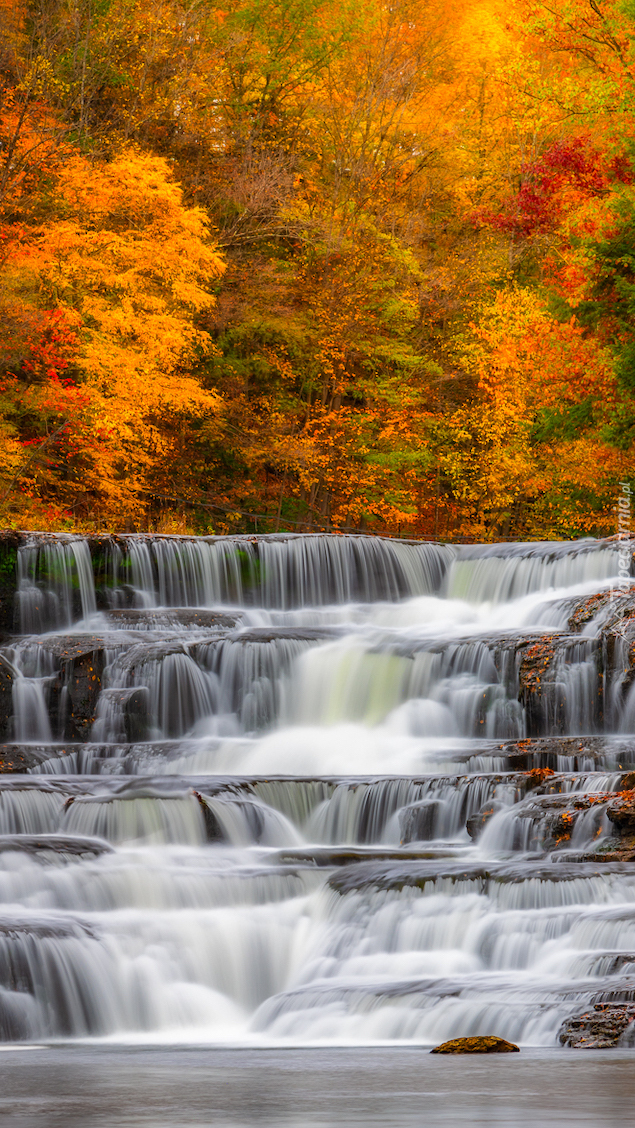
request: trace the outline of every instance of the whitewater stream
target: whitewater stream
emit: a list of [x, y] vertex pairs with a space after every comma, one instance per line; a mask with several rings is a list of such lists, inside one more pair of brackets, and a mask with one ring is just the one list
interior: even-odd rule
[[524, 1046], [556, 1047], [561, 1022], [596, 1001], [635, 999], [635, 862], [599, 862], [616, 837], [606, 806], [635, 767], [635, 690], [623, 606], [617, 599], [618, 546], [612, 542], [454, 547], [357, 537], [187, 538], [133, 535], [97, 538], [23, 536], [15, 550], [15, 618], [0, 650], [3, 769], [0, 779], [0, 1038], [8, 1043], [71, 1040], [254, 1047], [436, 1044], [452, 1037], [493, 1033]]

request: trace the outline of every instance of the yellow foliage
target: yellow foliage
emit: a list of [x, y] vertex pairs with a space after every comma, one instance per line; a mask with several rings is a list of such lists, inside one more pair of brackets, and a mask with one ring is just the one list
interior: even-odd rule
[[[554, 320], [535, 291], [514, 286], [499, 293], [480, 316], [464, 346], [465, 363], [478, 380], [479, 398], [455, 412], [448, 424], [452, 445], [441, 464], [464, 508], [465, 531], [487, 538], [518, 506], [532, 509], [527, 519], [529, 535], [567, 535], [571, 527], [594, 529], [607, 512], [598, 515], [585, 505], [585, 495], [611, 496], [611, 484], [628, 470], [626, 456], [601, 440], [601, 427], [620, 394], [607, 350], [586, 336], [575, 320], [563, 324]], [[586, 405], [595, 425], [583, 438], [575, 434], [575, 411]], [[546, 442], [539, 425], [546, 419], [556, 420], [554, 438]]]
[[213, 348], [210, 336], [196, 325], [196, 317], [214, 304], [213, 287], [225, 267], [213, 244], [203, 211], [186, 207], [165, 160], [129, 150], [107, 164], [92, 163], [77, 154], [68, 162], [56, 185], [55, 215], [44, 225], [28, 231], [4, 269], [20, 277], [23, 293], [37, 285], [40, 306], [62, 311], [78, 330], [78, 344], [73, 361], [78, 383], [88, 400], [82, 400], [82, 411], [98, 441], [89, 489], [111, 513], [134, 511], [145, 504], [142, 494], [154, 466], [169, 457], [173, 424], [178, 418], [219, 412], [220, 397], [203, 389], [191, 370]]

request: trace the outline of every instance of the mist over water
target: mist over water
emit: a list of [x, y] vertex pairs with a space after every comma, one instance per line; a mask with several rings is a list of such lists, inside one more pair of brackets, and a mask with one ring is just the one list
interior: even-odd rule
[[[635, 865], [582, 860], [612, 838], [605, 798], [635, 764], [635, 708], [624, 633], [609, 594], [619, 567], [617, 545], [606, 543], [449, 547], [356, 537], [184, 538], [126, 536], [95, 546], [78, 537], [32, 538], [19, 551], [16, 607], [21, 629], [0, 651], [11, 695], [6, 743], [34, 757], [25, 773], [0, 775], [0, 1038], [8, 1043], [66, 1040], [249, 1047], [431, 1045], [453, 1037], [494, 1033], [526, 1046], [554, 1047], [562, 1019], [601, 998], [635, 998]], [[566, 851], [558, 844], [562, 812], [573, 813]], [[479, 836], [465, 829], [484, 815]]]

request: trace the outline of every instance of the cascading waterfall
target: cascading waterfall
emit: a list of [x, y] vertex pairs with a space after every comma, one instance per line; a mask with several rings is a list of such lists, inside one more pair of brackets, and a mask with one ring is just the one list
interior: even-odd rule
[[625, 860], [635, 773], [635, 594], [613, 591], [620, 558], [613, 542], [452, 547], [351, 536], [179, 537], [128, 535], [89, 538], [28, 534], [17, 545], [14, 634], [4, 636], [0, 659], [0, 1037], [8, 1042], [98, 1038], [246, 1044], [438, 1043], [450, 1037], [493, 1033], [524, 1044], [555, 1045], [562, 1020], [597, 1002], [635, 998], [635, 861]]
[[113, 560], [113, 587], [122, 574], [135, 589], [138, 606], [206, 606], [225, 601], [273, 608], [304, 607], [361, 600], [394, 599], [438, 590], [454, 553], [451, 547], [357, 537], [299, 536], [256, 538], [242, 537], [212, 538], [124, 537], [127, 552], [123, 569], [120, 556]]
[[48, 628], [70, 625], [74, 619], [87, 616], [96, 610], [95, 590], [90, 553], [86, 541], [73, 537], [51, 537], [41, 540], [33, 539], [19, 550], [17, 562], [17, 598], [20, 626], [23, 633], [34, 633]]

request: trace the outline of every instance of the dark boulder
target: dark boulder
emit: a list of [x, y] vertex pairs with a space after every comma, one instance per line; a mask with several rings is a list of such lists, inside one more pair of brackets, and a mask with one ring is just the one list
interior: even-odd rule
[[466, 828], [470, 837], [475, 841], [479, 838], [486, 825], [493, 816], [505, 806], [500, 800], [492, 800], [483, 804], [479, 810], [468, 818], [466, 822]]
[[118, 705], [121, 711], [126, 743], [137, 743], [147, 741], [150, 734], [150, 694], [147, 686], [138, 686], [115, 690], [109, 690], [110, 700]]
[[[97, 709], [97, 703], [102, 686], [102, 679], [105, 662], [104, 640], [95, 636], [70, 636], [55, 640], [55, 649], [60, 665], [60, 674], [58, 685], [58, 698], [63, 739], [84, 742], [89, 740]], [[57, 695], [52, 694], [53, 701]]]
[[12, 735], [13, 699], [13, 687], [15, 672], [9, 661], [0, 654], [0, 740], [6, 740]]
[[198, 791], [194, 790], [193, 794], [197, 800], [201, 809], [204, 821], [207, 840], [213, 842], [225, 841], [226, 837], [219, 821], [215, 814], [207, 803], [204, 797]]
[[446, 1054], [470, 1054], [477, 1053], [482, 1054], [519, 1052], [518, 1046], [497, 1036], [477, 1036], [452, 1039], [432, 1049], [431, 1053]]
[[412, 842], [433, 840], [437, 835], [440, 819], [444, 804], [439, 800], [430, 800], [413, 803], [401, 809], [398, 814], [401, 844], [404, 845]]

